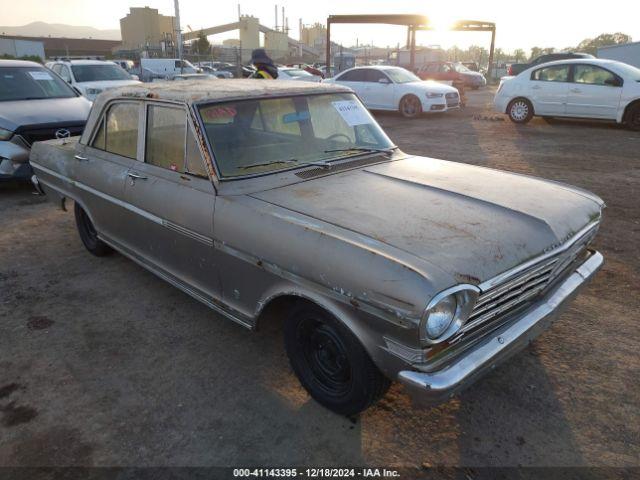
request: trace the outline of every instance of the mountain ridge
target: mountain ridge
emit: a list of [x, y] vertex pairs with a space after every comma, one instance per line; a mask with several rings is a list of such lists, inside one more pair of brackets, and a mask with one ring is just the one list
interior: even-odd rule
[[81, 26], [53, 23], [48, 23], [40, 21], [36, 21], [22, 26], [0, 26], [0, 34], [7, 35], [41, 37], [88, 38], [106, 40], [121, 40], [120, 29], [103, 29], [103, 30], [88, 26]]

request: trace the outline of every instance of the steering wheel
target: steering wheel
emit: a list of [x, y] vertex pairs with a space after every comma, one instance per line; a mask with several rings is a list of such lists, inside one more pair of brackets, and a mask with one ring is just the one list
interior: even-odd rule
[[351, 143], [351, 138], [347, 135], [343, 133], [339, 132], [333, 134], [328, 137], [327, 138], [326, 140], [330, 141], [334, 139], [334, 138], [343, 137], [347, 140], [348, 143]]

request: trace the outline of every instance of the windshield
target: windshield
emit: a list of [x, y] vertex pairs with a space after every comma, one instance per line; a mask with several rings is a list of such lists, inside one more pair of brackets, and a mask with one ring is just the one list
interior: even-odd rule
[[69, 98], [77, 96], [73, 89], [56, 75], [46, 69], [39, 67], [0, 67], [0, 101], [10, 101], [36, 99], [59, 98]]
[[411, 72], [402, 68], [395, 68], [391, 69], [385, 69], [384, 72], [391, 78], [394, 83], [403, 84], [401, 83], [418, 82], [422, 80]]
[[457, 72], [462, 73], [471, 72], [471, 70], [465, 66], [459, 63], [455, 63], [457, 64], [454, 64], [454, 67]]
[[74, 65], [71, 67], [77, 83], [99, 81], [127, 80], [131, 79], [130, 75], [123, 69], [119, 66], [114, 64], [90, 64], [86, 65]]
[[298, 69], [283, 69], [282, 71], [287, 75], [293, 77], [299, 77], [312, 76], [312, 74], [306, 71]]
[[229, 178], [266, 173], [314, 163], [323, 164], [363, 152], [353, 149], [389, 149], [395, 147], [367, 110], [352, 93], [336, 93], [241, 101], [200, 105], [199, 112], [220, 173], [223, 178]]
[[629, 77], [631, 79], [636, 81], [640, 81], [640, 69], [634, 66], [625, 63], [621, 63], [616, 64], [616, 67], [621, 74], [625, 77]]

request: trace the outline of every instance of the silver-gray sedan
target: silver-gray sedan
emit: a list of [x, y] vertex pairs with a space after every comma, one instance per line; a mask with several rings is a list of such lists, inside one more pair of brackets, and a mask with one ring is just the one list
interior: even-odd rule
[[36, 143], [31, 156], [36, 185], [61, 204], [72, 198], [80, 237], [91, 254], [106, 255], [115, 249], [226, 317], [252, 330], [259, 326], [274, 305], [286, 313], [283, 337], [293, 370], [314, 399], [334, 411], [348, 415], [362, 411], [383, 395], [392, 380], [400, 380], [417, 399], [431, 404], [443, 401], [535, 338], [602, 265], [603, 257], [589, 247], [599, 226], [603, 201], [592, 193], [555, 182], [404, 153], [397, 148], [350, 89], [336, 85], [252, 80], [222, 80], [214, 82], [189, 81], [127, 87], [101, 94], [95, 102], [82, 138]]

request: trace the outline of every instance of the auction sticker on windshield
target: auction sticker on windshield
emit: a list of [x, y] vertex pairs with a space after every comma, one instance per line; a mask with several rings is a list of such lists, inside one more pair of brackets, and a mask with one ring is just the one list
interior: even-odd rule
[[46, 81], [53, 80], [53, 79], [49, 73], [44, 71], [29, 71], [30, 76], [35, 80], [42, 80]]
[[371, 119], [367, 111], [362, 107], [360, 103], [354, 100], [346, 100], [342, 101], [331, 102], [334, 107], [349, 126], [354, 126], [372, 123]]

